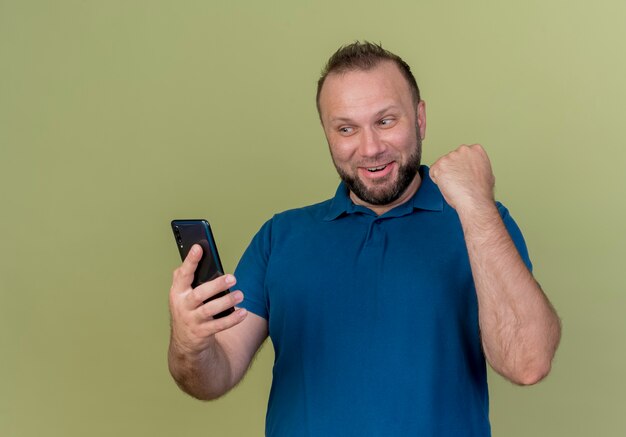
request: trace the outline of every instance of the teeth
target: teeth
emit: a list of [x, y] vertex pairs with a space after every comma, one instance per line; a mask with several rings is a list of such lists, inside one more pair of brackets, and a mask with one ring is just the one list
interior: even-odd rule
[[381, 165], [383, 166], [373, 167], [367, 168], [368, 171], [373, 172], [379, 171], [385, 168], [387, 166], [385, 165]]

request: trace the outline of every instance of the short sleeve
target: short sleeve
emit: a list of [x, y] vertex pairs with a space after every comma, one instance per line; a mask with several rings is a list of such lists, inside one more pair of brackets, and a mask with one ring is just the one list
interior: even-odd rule
[[507, 208], [499, 202], [496, 202], [498, 210], [507, 230], [517, 249], [519, 254], [529, 270], [532, 272], [533, 268], [528, 252], [526, 244], [520, 229], [509, 213]]
[[236, 287], [244, 293], [244, 300], [238, 306], [246, 309], [266, 319], [269, 319], [269, 302], [265, 285], [265, 281], [268, 263], [271, 250], [271, 238], [272, 220], [268, 220], [261, 228], [253, 238], [251, 242], [241, 258], [235, 271], [235, 276], [237, 279], [237, 283]]

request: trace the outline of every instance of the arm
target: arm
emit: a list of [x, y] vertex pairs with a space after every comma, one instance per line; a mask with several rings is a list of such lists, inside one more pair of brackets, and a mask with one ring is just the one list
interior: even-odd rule
[[446, 200], [459, 214], [467, 247], [478, 299], [480, 329], [484, 353], [491, 366], [499, 373], [514, 383], [525, 385], [537, 383], [548, 374], [560, 339], [560, 321], [549, 301], [521, 258], [501, 218], [494, 201], [493, 190], [495, 181], [487, 155], [480, 145], [463, 146], [438, 160], [431, 168], [431, 176], [442, 192]]
[[179, 268], [175, 270], [170, 295], [171, 331], [168, 359], [170, 372], [180, 388], [190, 395], [203, 400], [214, 399], [226, 393], [242, 379], [254, 355], [267, 336], [268, 329], [266, 320], [243, 309], [238, 309], [228, 316], [220, 319], [212, 319], [214, 315], [241, 302], [243, 298], [241, 291], [234, 291], [222, 297], [203, 304], [203, 301], [235, 284], [235, 278], [231, 275], [225, 275], [192, 289], [191, 284], [194, 272], [202, 254], [201, 248], [196, 245]]

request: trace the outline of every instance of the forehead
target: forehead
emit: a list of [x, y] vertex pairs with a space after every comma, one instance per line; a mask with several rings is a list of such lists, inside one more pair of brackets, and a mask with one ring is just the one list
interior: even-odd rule
[[386, 61], [369, 70], [355, 70], [337, 73], [332, 73], [327, 76], [320, 93], [320, 107], [322, 119], [328, 121], [332, 118], [339, 117], [348, 118], [366, 116], [371, 112], [375, 113], [382, 108], [392, 106], [408, 109], [412, 108], [412, 96], [408, 82], [394, 63]]

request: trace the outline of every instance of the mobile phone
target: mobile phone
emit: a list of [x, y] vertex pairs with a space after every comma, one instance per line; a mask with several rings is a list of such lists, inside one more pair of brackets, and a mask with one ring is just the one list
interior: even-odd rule
[[[181, 258], [184, 261], [191, 248], [195, 243], [201, 246], [203, 253], [195, 272], [193, 281], [191, 285], [194, 288], [205, 282], [212, 280], [224, 274], [214, 238], [208, 221], [203, 219], [184, 219], [180, 220], [172, 220], [171, 225]], [[214, 319], [224, 317], [235, 311], [232, 307], [213, 316]], [[224, 296], [231, 291], [228, 289], [211, 297], [202, 303]]]

